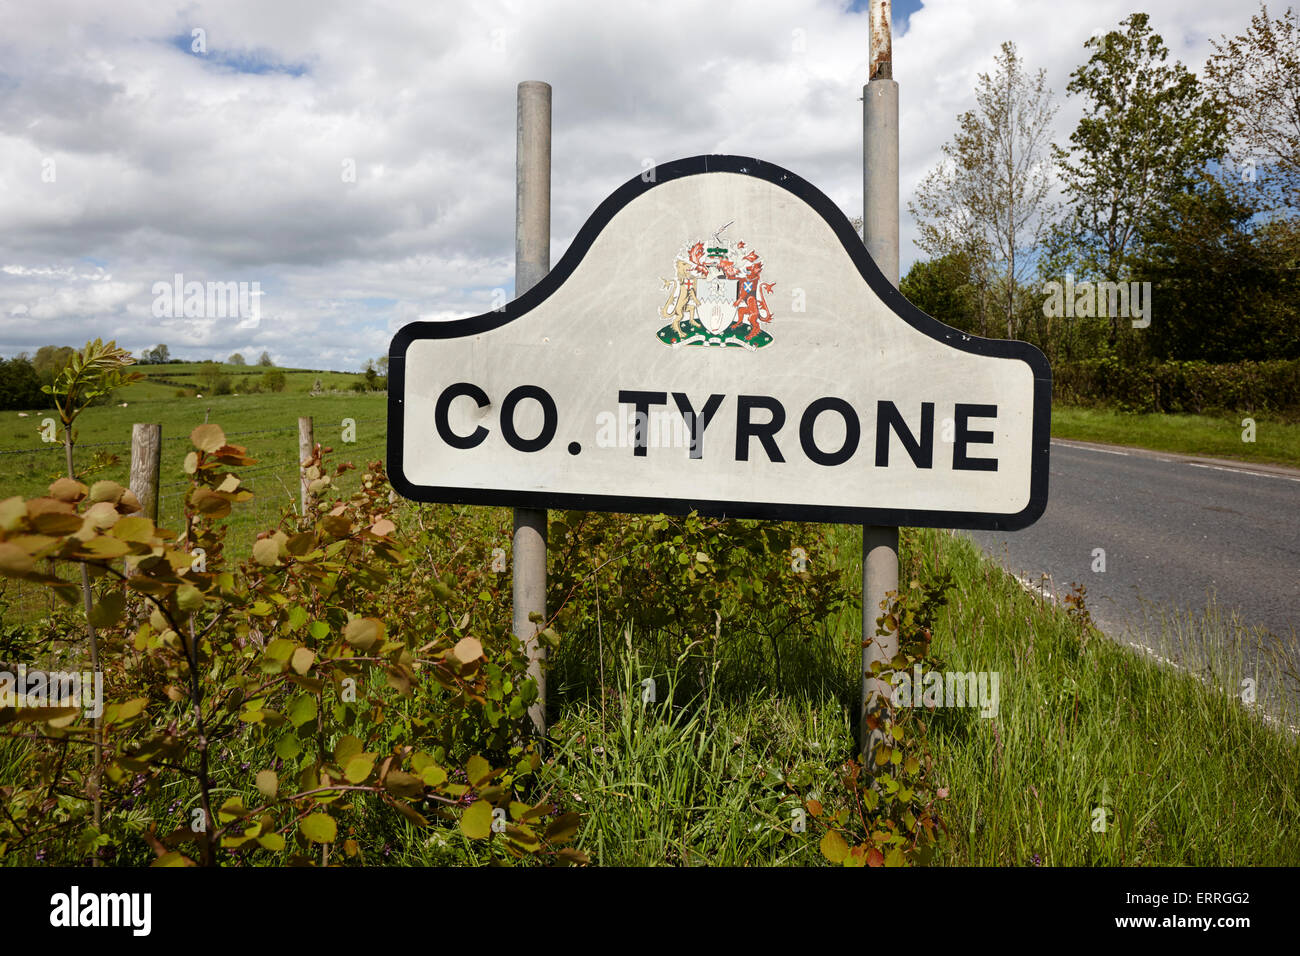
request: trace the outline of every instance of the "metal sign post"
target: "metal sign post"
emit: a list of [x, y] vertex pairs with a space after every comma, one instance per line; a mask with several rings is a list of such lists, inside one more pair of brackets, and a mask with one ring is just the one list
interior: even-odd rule
[[[528, 292], [550, 271], [551, 86], [545, 82], [528, 81], [518, 84], [517, 105], [516, 299]], [[528, 673], [537, 683], [538, 698], [528, 711], [538, 735], [546, 734], [546, 683], [542, 665], [546, 649], [537, 636], [540, 626], [529, 618], [533, 613], [545, 617], [547, 566], [547, 509], [517, 506], [514, 510], [512, 558], [513, 632], [525, 645], [529, 662]]]
[[[873, 0], [870, 13], [870, 76], [863, 92], [863, 160], [864, 194], [863, 237], [868, 251], [886, 279], [897, 289], [899, 281], [898, 84], [892, 78], [892, 52], [889, 0]], [[859, 743], [863, 757], [869, 759], [883, 731], [869, 732], [864, 719], [882, 696], [887, 699], [892, 690], [889, 680], [871, 677], [872, 662], [889, 662], [898, 652], [898, 632], [878, 637], [876, 622], [888, 593], [898, 589], [898, 527], [864, 525], [862, 531], [862, 623], [863, 633], [862, 678], [859, 720]]]

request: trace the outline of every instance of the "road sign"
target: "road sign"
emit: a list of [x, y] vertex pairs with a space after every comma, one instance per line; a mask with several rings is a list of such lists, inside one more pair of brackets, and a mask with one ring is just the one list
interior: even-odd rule
[[598, 207], [554, 270], [528, 292], [497, 310], [462, 320], [409, 323], [392, 340], [389, 365], [389, 474], [396, 491], [414, 500], [586, 510], [680, 513], [893, 525], [1018, 529], [1038, 519], [1047, 501], [1051, 375], [1044, 355], [1028, 343], [974, 337], [944, 325], [913, 307], [881, 275], [848, 220], [820, 190], [784, 169], [750, 158], [712, 154], [664, 164], [626, 183]]

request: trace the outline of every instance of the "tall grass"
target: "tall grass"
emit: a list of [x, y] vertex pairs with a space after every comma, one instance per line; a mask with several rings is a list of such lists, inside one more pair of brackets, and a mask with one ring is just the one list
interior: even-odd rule
[[[937, 709], [931, 718], [932, 740], [940, 783], [951, 792], [944, 811], [947, 831], [933, 862], [952, 865], [1293, 865], [1300, 861], [1300, 743], [1282, 725], [1296, 722], [1286, 695], [1264, 693], [1274, 711], [1270, 722], [1232, 696], [1246, 675], [1277, 692], [1289, 681], [1285, 661], [1253, 653], [1253, 635], [1214, 614], [1154, 622], [1182, 662], [1178, 668], [1118, 645], [1094, 630], [1085, 618], [1034, 597], [982, 556], [969, 538], [925, 530], [912, 540], [926, 575], [951, 570], [957, 585], [941, 617], [932, 648], [950, 670], [999, 672], [1001, 701], [997, 716], [986, 720], [973, 709]], [[699, 646], [681, 653], [633, 627], [615, 636], [575, 635], [555, 664], [553, 757], [545, 778], [558, 793], [570, 795], [588, 815], [581, 846], [603, 865], [786, 865], [820, 863], [815, 834], [791, 830], [798, 797], [834, 784], [834, 769], [854, 752], [852, 710], [856, 702], [858, 618], [849, 612], [784, 647], [780, 673], [756, 641], [702, 638]], [[646, 677], [655, 679], [657, 701], [641, 701]], [[836, 530], [847, 546], [855, 538], [850, 528]], [[845, 574], [859, 571], [846, 557]]]

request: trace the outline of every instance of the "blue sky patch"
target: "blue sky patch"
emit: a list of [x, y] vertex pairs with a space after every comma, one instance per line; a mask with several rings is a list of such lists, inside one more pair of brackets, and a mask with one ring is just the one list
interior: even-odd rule
[[267, 50], [259, 49], [223, 48], [208, 35], [196, 36], [192, 33], [179, 35], [169, 40], [170, 44], [183, 53], [211, 64], [214, 68], [253, 75], [281, 74], [297, 77], [304, 75], [308, 70], [304, 64], [285, 63], [277, 59]]

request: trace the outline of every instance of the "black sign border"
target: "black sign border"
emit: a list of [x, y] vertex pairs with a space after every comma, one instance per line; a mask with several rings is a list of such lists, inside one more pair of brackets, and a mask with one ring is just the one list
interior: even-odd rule
[[[785, 168], [753, 158], [713, 153], [666, 162], [626, 182], [598, 206], [555, 267], [532, 288], [497, 311], [454, 321], [409, 323], [395, 334], [389, 351], [387, 466], [390, 483], [400, 495], [415, 501], [492, 506], [683, 515], [693, 511], [706, 516], [892, 526], [938, 527], [980, 530], [1018, 530], [1034, 523], [1045, 511], [1048, 495], [1052, 374], [1047, 358], [1036, 347], [1021, 341], [979, 338], [949, 327], [919, 310], [885, 279], [844, 213], [818, 188]], [[833, 230], [869, 287], [898, 317], [923, 334], [960, 351], [985, 356], [1018, 359], [1029, 364], [1034, 374], [1030, 499], [1025, 509], [1015, 514], [856, 507], [535, 492], [418, 485], [408, 481], [402, 469], [404, 446], [404, 402], [406, 351], [413, 341], [471, 336], [494, 330], [534, 310], [566, 281], [586, 255], [598, 235], [619, 211], [643, 194], [672, 180], [712, 173], [751, 175], [787, 190], [813, 208]]]

